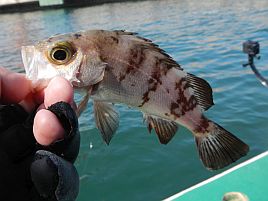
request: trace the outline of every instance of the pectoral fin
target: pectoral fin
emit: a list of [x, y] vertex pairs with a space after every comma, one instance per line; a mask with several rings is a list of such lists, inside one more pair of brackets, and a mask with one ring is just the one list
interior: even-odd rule
[[97, 128], [100, 130], [103, 140], [105, 141], [108, 146], [111, 140], [119, 125], [119, 115], [114, 109], [112, 104], [98, 101], [93, 101], [94, 111], [95, 120]]
[[162, 119], [158, 117], [144, 114], [144, 118], [147, 123], [147, 126], [150, 133], [151, 133], [151, 130], [154, 129], [159, 139], [160, 143], [165, 144], [166, 144], [170, 141], [177, 131], [178, 130], [178, 126], [175, 122]]
[[90, 86], [84, 91], [81, 92], [86, 92], [82, 100], [79, 104], [77, 108], [76, 113], [77, 117], [80, 117], [81, 113], [86, 109], [88, 103], [92, 90], [92, 86]]
[[88, 92], [83, 98], [81, 102], [79, 104], [77, 108], [76, 115], [77, 113], [77, 117], [80, 117], [81, 113], [86, 109], [90, 95]]

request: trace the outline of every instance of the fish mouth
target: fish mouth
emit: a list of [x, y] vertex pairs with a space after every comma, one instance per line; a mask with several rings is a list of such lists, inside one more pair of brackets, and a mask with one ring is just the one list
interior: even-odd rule
[[22, 60], [23, 62], [26, 75], [26, 78], [32, 81], [32, 84], [33, 88], [38, 88], [36, 87], [40, 85], [40, 80], [38, 80], [38, 65], [36, 61], [37, 57], [36, 50], [34, 46], [22, 46], [21, 51]]
[[24, 68], [26, 73], [26, 77], [30, 79], [31, 79], [32, 75], [31, 77], [32, 73], [34, 64], [34, 60], [35, 50], [34, 46], [22, 46], [21, 50], [22, 62], [23, 60]]
[[48, 83], [46, 79], [39, 78], [40, 76], [40, 65], [43, 66], [44, 66], [43, 62], [41, 65], [39, 61], [40, 61], [40, 56], [36, 50], [35, 46], [22, 46], [21, 50], [21, 54], [24, 67], [27, 79], [31, 80], [33, 89], [44, 88], [47, 83]]

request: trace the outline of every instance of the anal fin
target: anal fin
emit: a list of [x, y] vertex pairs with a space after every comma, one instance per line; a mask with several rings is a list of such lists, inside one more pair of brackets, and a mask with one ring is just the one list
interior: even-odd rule
[[100, 131], [103, 139], [106, 143], [108, 146], [110, 142], [119, 125], [119, 115], [114, 109], [112, 104], [98, 101], [93, 101], [94, 110], [94, 114], [95, 118], [96, 126]]
[[188, 81], [191, 88], [193, 89], [195, 98], [196, 98], [199, 105], [205, 110], [209, 109], [213, 104], [214, 106], [213, 100], [212, 89], [208, 82], [203, 79], [196, 76], [192, 74], [188, 73], [187, 74], [187, 81]]
[[160, 143], [165, 144], [167, 144], [173, 137], [177, 131], [178, 130], [178, 126], [175, 122], [163, 119], [158, 117], [145, 114], [144, 113], [144, 118], [147, 124], [148, 129], [151, 134], [151, 130], [154, 129], [159, 139]]

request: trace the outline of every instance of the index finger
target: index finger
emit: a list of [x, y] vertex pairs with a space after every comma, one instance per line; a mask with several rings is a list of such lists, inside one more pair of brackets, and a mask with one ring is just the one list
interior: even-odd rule
[[18, 103], [24, 99], [30, 92], [31, 94], [31, 82], [22, 74], [12, 72], [4, 68], [0, 67], [0, 101], [3, 103]]

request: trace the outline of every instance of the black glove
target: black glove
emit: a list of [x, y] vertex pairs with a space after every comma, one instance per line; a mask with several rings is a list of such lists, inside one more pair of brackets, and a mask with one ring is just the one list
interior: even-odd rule
[[37, 143], [33, 134], [33, 121], [35, 112], [29, 115], [19, 104], [10, 105], [0, 105], [0, 200], [7, 201], [64, 201], [73, 201], [77, 197], [79, 190], [79, 176], [73, 164], [78, 155], [80, 143], [80, 137], [78, 127], [78, 121], [75, 113], [68, 103], [62, 102], [58, 102], [47, 109], [55, 114], [61, 123], [65, 131], [64, 139], [56, 142], [49, 146], [42, 146]]

